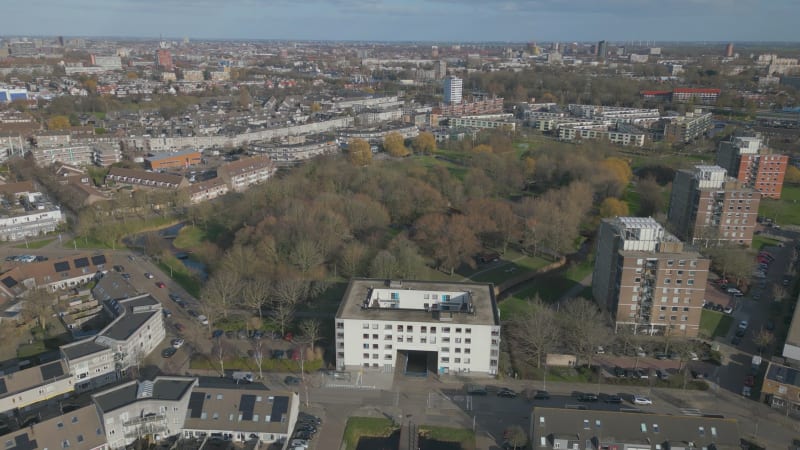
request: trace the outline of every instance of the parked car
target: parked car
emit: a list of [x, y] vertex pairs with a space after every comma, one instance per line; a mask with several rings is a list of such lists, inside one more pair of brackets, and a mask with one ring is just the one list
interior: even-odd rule
[[621, 368], [623, 367], [616, 366], [615, 368], [614, 366], [613, 372], [614, 376], [619, 377], [625, 377], [626, 373], [625, 369]]
[[271, 355], [272, 357], [272, 359], [281, 359], [285, 358], [285, 351], [283, 350], [273, 350]]
[[153, 279], [154, 277], [155, 276], [151, 273], [148, 272], [144, 273], [144, 276], [148, 279]]
[[286, 376], [284, 379], [284, 383], [288, 385], [298, 385], [302, 382], [301, 378], [293, 376]]
[[739, 336], [734, 336], [732, 339], [731, 344], [735, 346], [739, 345], [741, 342], [742, 338]]
[[767, 320], [764, 326], [765, 330], [769, 331], [773, 331], [775, 328], [775, 323], [771, 320]]
[[750, 323], [746, 320], [743, 320], [739, 322], [738, 327], [741, 330], [745, 330], [748, 328], [749, 324]]
[[604, 397], [604, 401], [605, 403], [614, 404], [618, 404], [622, 403], [622, 398], [618, 395], [608, 395]]
[[177, 349], [171, 346], [166, 348], [161, 352], [161, 356], [164, 358], [170, 358], [176, 354], [177, 353]]
[[652, 400], [647, 397], [636, 395], [635, 397], [634, 395], [633, 403], [637, 405], [651, 405], [653, 404]]
[[755, 384], [755, 380], [754, 376], [750, 375], [749, 375], [745, 377], [744, 381], [744, 385], [749, 387], [753, 387]]
[[535, 393], [533, 398], [536, 400], [546, 400], [550, 398], [550, 397], [549, 393], [545, 390], [537, 390]]
[[182, 338], [174, 338], [176, 339], [172, 339], [171, 344], [174, 348], [179, 348], [183, 346], [185, 342], [186, 341]]
[[219, 329], [217, 329], [213, 331], [211, 336], [213, 340], [221, 337], [224, 335], [224, 331]]
[[596, 394], [588, 393], [580, 393], [577, 398], [578, 398], [578, 401], [583, 402], [596, 402], [600, 399], [599, 398]]
[[164, 288], [166, 287], [165, 283], [159, 281], [155, 283], [158, 288]]
[[723, 311], [726, 314], [732, 314], [733, 312], [733, 308], [730, 306], [726, 306]]
[[172, 315], [171, 311], [165, 308], [161, 310], [165, 318], [170, 318]]
[[727, 288], [726, 291], [727, 293], [732, 294], [741, 293], [741, 291], [739, 289], [735, 288]]
[[660, 380], [665, 381], [669, 379], [669, 374], [664, 370], [659, 369], [657, 370], [656, 371], [656, 375]]
[[508, 388], [503, 388], [499, 390], [498, 389], [497, 395], [498, 397], [509, 398], [516, 398], [518, 394], [514, 391]]

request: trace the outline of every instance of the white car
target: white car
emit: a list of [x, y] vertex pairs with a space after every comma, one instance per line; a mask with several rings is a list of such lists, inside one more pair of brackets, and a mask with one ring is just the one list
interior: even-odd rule
[[730, 294], [734, 294], [741, 293], [741, 292], [739, 289], [735, 288], [729, 288], [725, 291]]
[[203, 325], [208, 325], [209, 323], [208, 318], [204, 315], [199, 315], [198, 317], [197, 315], [197, 320]]
[[153, 279], [154, 277], [155, 276], [151, 273], [148, 272], [143, 275], [148, 279]]
[[652, 400], [647, 397], [636, 395], [638, 396], [634, 396], [634, 398], [633, 403], [637, 405], [651, 405], [653, 404]]
[[171, 341], [171, 345], [176, 349], [182, 347], [183, 344], [184, 346], [185, 340], [181, 338], [176, 338]]
[[741, 330], [745, 330], [749, 327], [749, 323], [747, 320], [743, 320], [739, 323], [738, 328]]

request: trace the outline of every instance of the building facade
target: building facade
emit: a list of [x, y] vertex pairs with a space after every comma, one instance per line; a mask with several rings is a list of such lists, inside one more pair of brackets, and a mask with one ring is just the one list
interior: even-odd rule
[[698, 333], [710, 261], [695, 251], [684, 248], [684, 244], [652, 218], [627, 217], [602, 220], [598, 234], [596, 257], [593, 275], [593, 296], [603, 308], [611, 314], [616, 328], [629, 327], [636, 333], [656, 334], [695, 337]]
[[0, 413], [7, 413], [13, 411], [24, 412], [32, 405], [52, 399], [67, 398], [74, 390], [73, 380], [65, 363], [60, 360], [44, 364], [15, 372], [8, 373], [0, 377]]
[[94, 149], [88, 145], [74, 145], [57, 146], [35, 147], [31, 149], [31, 153], [36, 164], [42, 167], [47, 167], [58, 162], [80, 166], [84, 166], [93, 164]]
[[787, 155], [774, 154], [764, 145], [760, 136], [737, 136], [728, 141], [721, 142], [717, 152], [717, 164], [726, 169], [730, 175], [736, 178], [747, 186], [753, 188], [758, 191], [765, 197], [773, 199], [780, 199], [786, 170], [790, 159]]
[[671, 143], [688, 143], [703, 136], [708, 131], [712, 128], [712, 114], [695, 111], [686, 114], [682, 116], [667, 118], [664, 129], [664, 140]]
[[444, 103], [450, 105], [462, 103], [462, 99], [463, 79], [453, 76], [449, 76], [444, 79], [443, 84]]
[[778, 364], [774, 362], [770, 362], [768, 366], [762, 386], [761, 393], [761, 400], [772, 407], [784, 411], [786, 415], [789, 415], [796, 418], [800, 417], [800, 371], [794, 368]]
[[151, 170], [180, 169], [200, 164], [202, 160], [202, 153], [192, 149], [175, 152], [171, 152], [155, 154], [145, 158], [146, 167]]
[[673, 229], [680, 238], [695, 245], [716, 245], [727, 243], [750, 246], [757, 223], [757, 219], [761, 196], [759, 192], [747, 187], [739, 181], [728, 176], [724, 167], [699, 165], [692, 170], [681, 170], [677, 172], [673, 183], [668, 214], [668, 219]]
[[164, 173], [152, 172], [141, 170], [116, 167], [112, 167], [106, 176], [106, 184], [110, 181], [121, 184], [141, 186], [144, 187], [166, 189], [179, 189], [189, 186], [188, 180], [183, 176]]
[[268, 156], [260, 155], [241, 159], [221, 166], [218, 170], [218, 177], [225, 181], [231, 191], [238, 192], [243, 192], [253, 185], [262, 183], [266, 181], [273, 175], [276, 170], [275, 165]]
[[338, 370], [370, 368], [392, 371], [398, 364], [406, 365], [411, 352], [419, 352], [426, 355], [428, 363], [426, 371], [441, 374], [468, 374], [497, 375], [500, 338], [500, 324], [493, 286], [488, 284], [411, 281], [400, 282], [372, 279], [352, 279], [335, 318], [336, 346], [336, 362]]

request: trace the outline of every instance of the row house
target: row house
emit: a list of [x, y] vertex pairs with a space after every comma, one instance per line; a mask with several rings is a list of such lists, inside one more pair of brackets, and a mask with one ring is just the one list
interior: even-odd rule
[[155, 188], [166, 189], [179, 189], [187, 187], [190, 183], [184, 177], [177, 175], [116, 167], [112, 167], [106, 177], [106, 183], [112, 181], [121, 184], [132, 185]]
[[276, 169], [274, 164], [268, 156], [253, 156], [229, 163], [222, 166], [218, 169], [218, 177], [222, 179], [233, 192], [242, 192], [252, 185], [264, 182], [272, 176]]

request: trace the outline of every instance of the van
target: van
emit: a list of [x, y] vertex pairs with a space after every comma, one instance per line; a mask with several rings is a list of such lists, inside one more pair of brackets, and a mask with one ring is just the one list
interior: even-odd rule
[[251, 372], [233, 372], [232, 374], [232, 378], [238, 383], [252, 383], [254, 380], [253, 373]]

